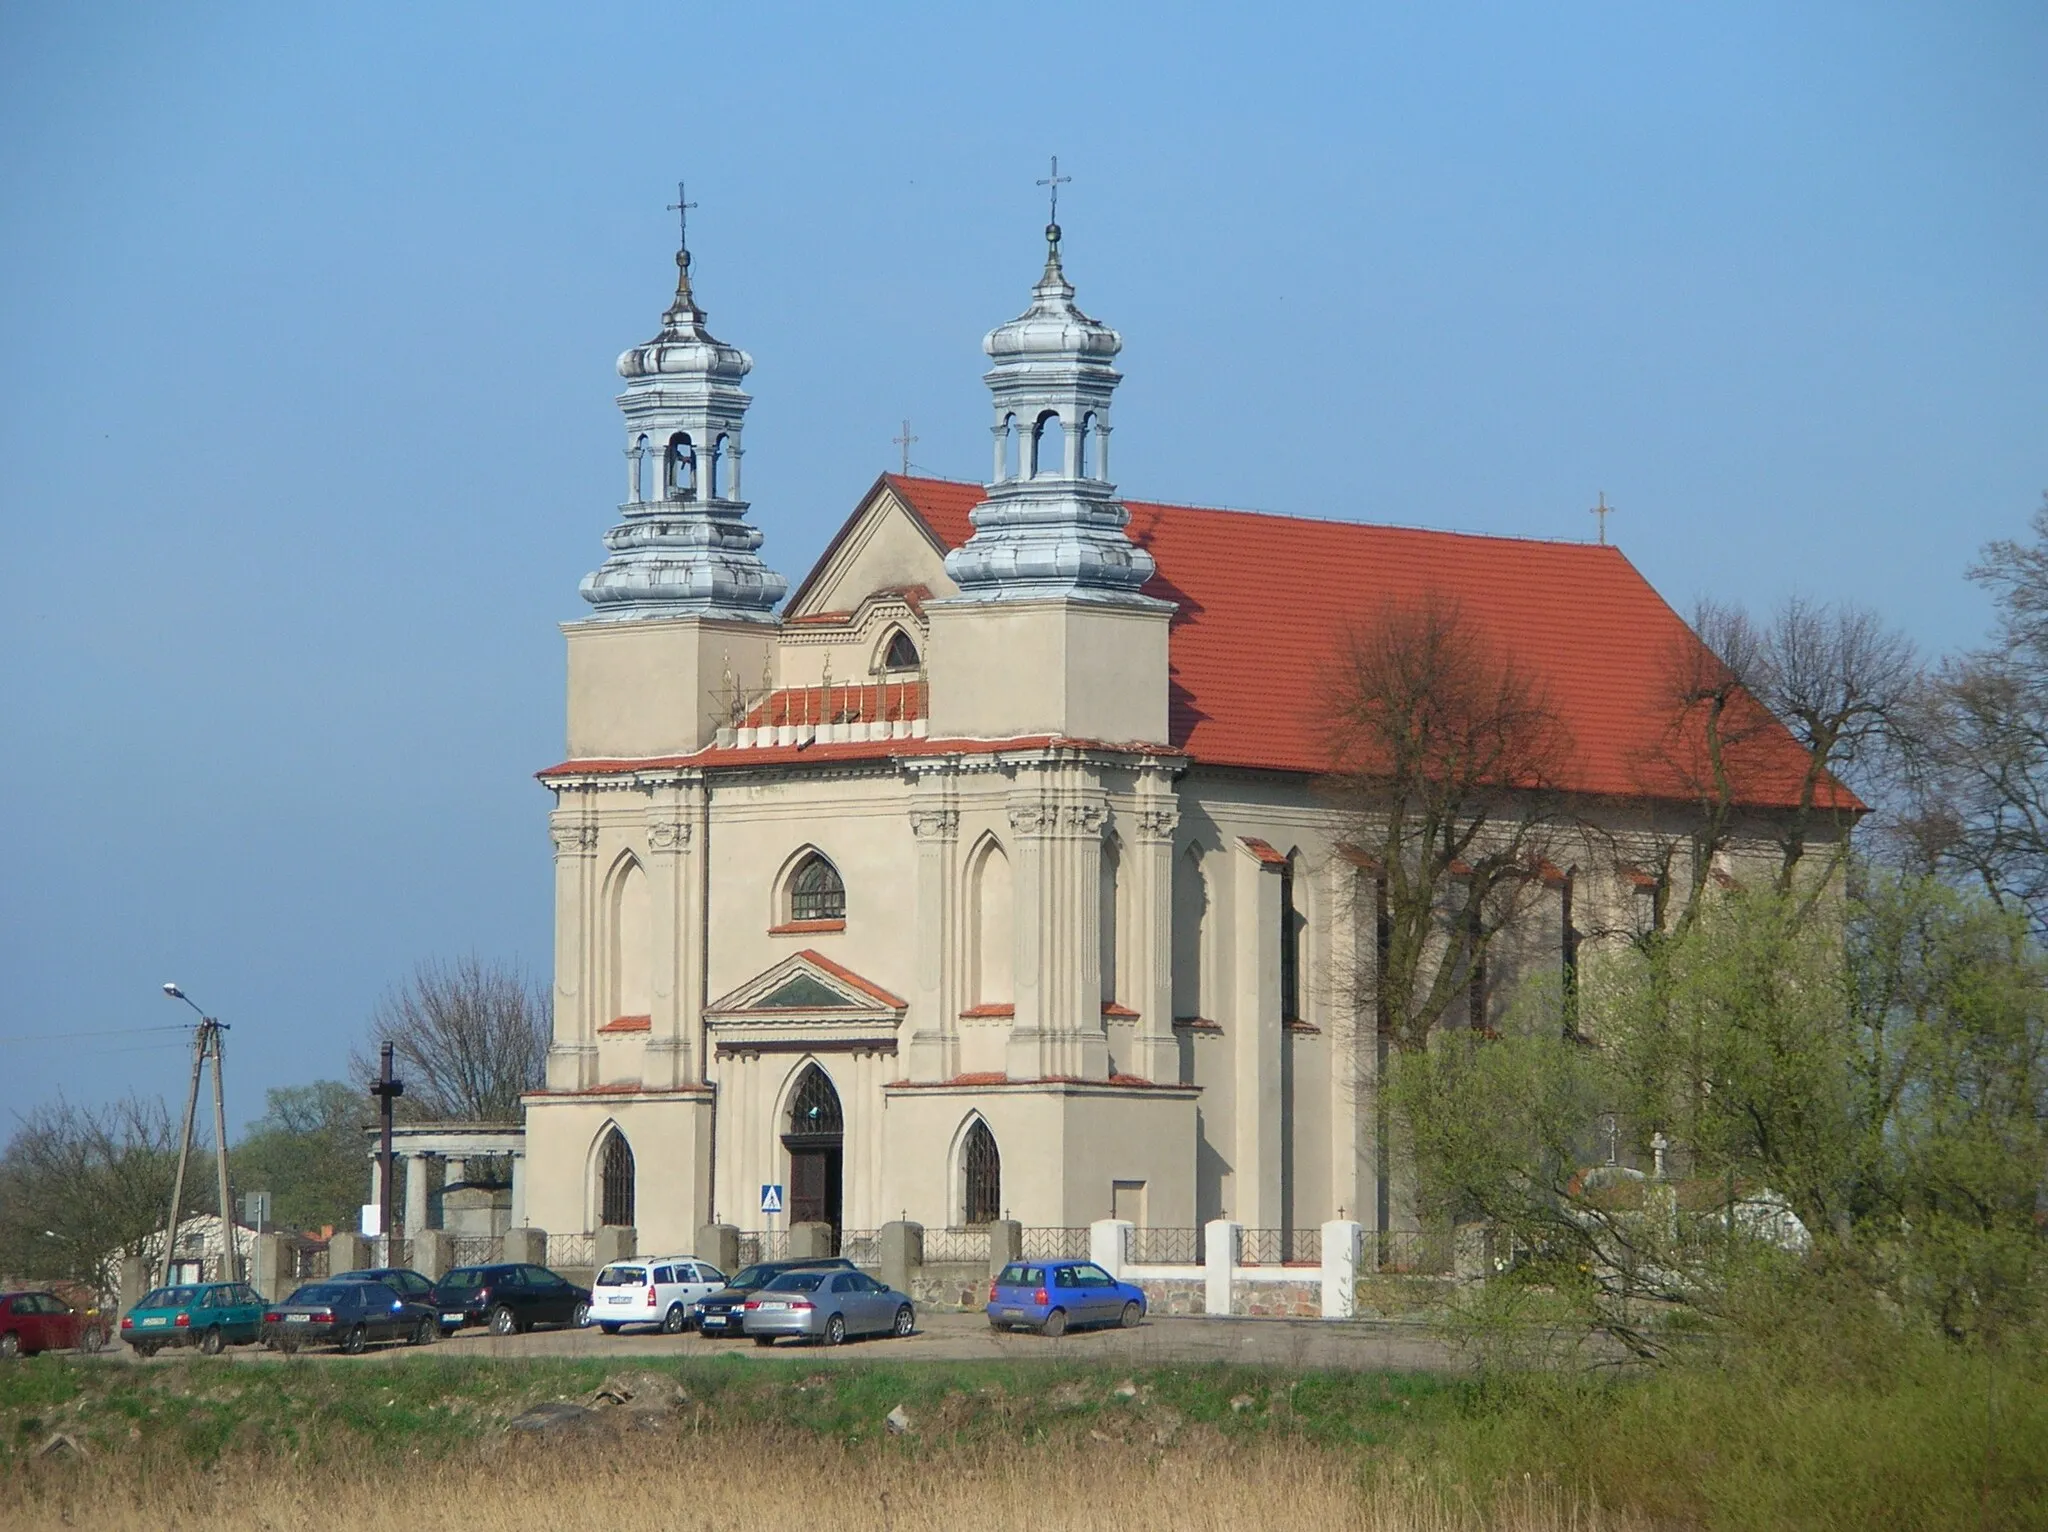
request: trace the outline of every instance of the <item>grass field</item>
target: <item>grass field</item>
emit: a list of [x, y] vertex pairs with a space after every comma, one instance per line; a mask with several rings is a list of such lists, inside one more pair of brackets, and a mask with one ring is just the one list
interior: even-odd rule
[[[495, 1361], [423, 1356], [369, 1364], [312, 1359], [266, 1365], [184, 1359], [135, 1368], [44, 1358], [0, 1369], [0, 1524], [11, 1528], [321, 1528], [392, 1516], [411, 1529], [868, 1527], [879, 1528], [1256, 1527], [1398, 1529], [2040, 1527], [2048, 1510], [2048, 1395], [2039, 1373], [1943, 1365], [1937, 1351], [1874, 1379], [1858, 1367], [1802, 1388], [1768, 1387], [1738, 1364], [1626, 1379], [1544, 1374], [1466, 1378], [1205, 1367], [1123, 1370], [1043, 1364], [885, 1362], [819, 1367], [807, 1360], [696, 1359], [619, 1372], [600, 1362]], [[634, 1397], [558, 1435], [510, 1432], [508, 1422], [540, 1401], [586, 1402], [611, 1377]], [[885, 1417], [900, 1408], [910, 1429], [894, 1435]]]

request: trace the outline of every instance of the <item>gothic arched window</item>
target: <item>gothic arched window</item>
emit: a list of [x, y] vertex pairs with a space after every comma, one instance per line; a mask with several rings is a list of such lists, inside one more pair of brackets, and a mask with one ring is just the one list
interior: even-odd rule
[[602, 1151], [600, 1163], [600, 1225], [631, 1227], [634, 1222], [635, 1174], [633, 1153], [623, 1135], [615, 1127], [608, 1135]]
[[794, 1137], [828, 1136], [843, 1135], [843, 1115], [839, 1096], [829, 1079], [816, 1064], [811, 1064], [805, 1071], [792, 1096], [789, 1114], [789, 1134]]
[[688, 434], [679, 432], [671, 438], [667, 449], [665, 498], [687, 500], [695, 498], [697, 460], [694, 446]]
[[884, 654], [883, 666], [884, 670], [916, 670], [920, 664], [920, 657], [915, 643], [904, 629], [898, 628], [892, 633]]
[[789, 919], [794, 922], [845, 919], [845, 885], [835, 867], [821, 854], [813, 852], [798, 865], [789, 882]]
[[1065, 472], [1065, 435], [1063, 423], [1057, 412], [1048, 410], [1039, 418], [1033, 431], [1031, 449], [1031, 476], [1063, 476]]
[[985, 1225], [1001, 1217], [1000, 1155], [993, 1135], [984, 1122], [977, 1119], [969, 1129], [962, 1146], [963, 1205], [963, 1223], [968, 1226]]

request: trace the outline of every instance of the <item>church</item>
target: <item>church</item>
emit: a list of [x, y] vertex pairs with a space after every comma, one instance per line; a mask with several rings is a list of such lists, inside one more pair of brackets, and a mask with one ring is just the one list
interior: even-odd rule
[[[1603, 847], [1553, 880], [1496, 969], [1494, 988], [1572, 960], [1584, 933], [1643, 919], [1647, 875], [1614, 850], [1685, 807], [1643, 786], [1644, 743], [1663, 729], [1663, 655], [1698, 640], [1614, 547], [1472, 535], [1124, 500], [1110, 477], [1119, 334], [1078, 308], [1054, 222], [1027, 309], [985, 336], [993, 457], [985, 485], [883, 474], [794, 588], [764, 560], [742, 487], [748, 353], [713, 337], [692, 289], [688, 248], [658, 336], [620, 356], [626, 494], [567, 639], [567, 757], [540, 774], [554, 798], [554, 1035], [544, 1087], [526, 1097], [523, 1220], [556, 1233], [630, 1224], [642, 1250], [687, 1250], [709, 1222], [760, 1230], [821, 1221], [846, 1238], [903, 1217], [939, 1230], [1010, 1218], [1030, 1227], [1077, 1228], [1110, 1216], [1162, 1231], [1225, 1216], [1305, 1254], [1324, 1219], [1393, 1219], [1371, 1100], [1385, 1045], [1355, 986], [1328, 980], [1372, 961], [1372, 920], [1357, 913], [1369, 865], [1342, 843], [1317, 780], [1329, 768], [1328, 669], [1349, 627], [1390, 601], [1449, 591], [1541, 676], [1574, 741], [1563, 783]], [[1766, 815], [1788, 806], [1778, 772], [1748, 807]]]

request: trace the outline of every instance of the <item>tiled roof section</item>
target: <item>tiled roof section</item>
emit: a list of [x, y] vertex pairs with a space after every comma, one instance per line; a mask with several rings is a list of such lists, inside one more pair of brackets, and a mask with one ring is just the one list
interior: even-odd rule
[[925, 717], [925, 687], [919, 682], [892, 682], [878, 684], [841, 684], [781, 689], [768, 694], [750, 709], [745, 719], [746, 727], [886, 721]]
[[1268, 842], [1257, 837], [1240, 837], [1240, 844], [1263, 864], [1284, 866], [1288, 859]]
[[597, 1029], [600, 1034], [643, 1033], [651, 1031], [651, 1015], [620, 1015]]
[[[1346, 632], [1394, 604], [1450, 597], [1493, 650], [1513, 659], [1542, 690], [1571, 737], [1559, 787], [1589, 793], [1683, 799], [1697, 797], [1699, 739], [1680, 728], [1671, 679], [1683, 654], [1699, 654], [1697, 637], [1614, 546], [1505, 538], [1128, 501], [1130, 536], [1154, 555], [1159, 571], [1144, 591], [1178, 604], [1171, 635], [1171, 740], [1201, 763], [1306, 772], [1330, 769], [1327, 670]], [[1794, 805], [1807, 757], [1790, 735], [1745, 701], [1750, 717], [1732, 765], [1739, 801], [1762, 808]], [[976, 485], [890, 474], [887, 482], [947, 547], [958, 547], [972, 532], [969, 514], [984, 496]], [[1824, 807], [1861, 808], [1846, 788], [1823, 782], [1816, 801]]]
[[795, 955], [867, 995], [884, 1007], [900, 1010], [907, 1008], [907, 1001], [827, 957], [814, 949], [806, 949]]

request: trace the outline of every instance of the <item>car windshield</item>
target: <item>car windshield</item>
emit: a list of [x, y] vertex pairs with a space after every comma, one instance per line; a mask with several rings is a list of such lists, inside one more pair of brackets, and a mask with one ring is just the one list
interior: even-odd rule
[[189, 1286], [158, 1288], [145, 1296], [137, 1306], [144, 1308], [163, 1308], [184, 1307], [193, 1303], [199, 1295], [200, 1289]]
[[739, 1290], [748, 1290], [760, 1287], [777, 1275], [773, 1268], [760, 1265], [752, 1265], [744, 1268], [728, 1280], [727, 1287]]
[[787, 1272], [771, 1280], [763, 1290], [771, 1292], [810, 1292], [818, 1289], [825, 1274], [817, 1272]]
[[287, 1302], [294, 1305], [329, 1305], [347, 1301], [353, 1290], [353, 1285], [336, 1283], [308, 1284], [294, 1291]]
[[638, 1286], [648, 1281], [646, 1268], [627, 1266], [608, 1266], [597, 1276], [596, 1285], [601, 1287]]
[[448, 1288], [469, 1288], [483, 1286], [485, 1279], [485, 1273], [481, 1268], [454, 1269], [442, 1277], [439, 1285]]
[[1012, 1264], [1005, 1267], [997, 1279], [999, 1285], [1035, 1287], [1043, 1283], [1043, 1274], [1041, 1268], [1016, 1264]]

